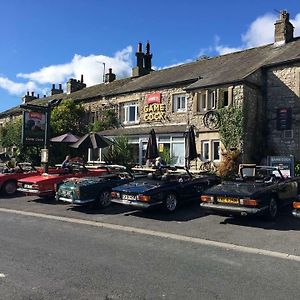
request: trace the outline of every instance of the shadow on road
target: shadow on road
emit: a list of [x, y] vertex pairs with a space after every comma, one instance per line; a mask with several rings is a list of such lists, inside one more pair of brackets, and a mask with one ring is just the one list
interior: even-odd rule
[[116, 205], [112, 203], [112, 204], [105, 208], [100, 209], [102, 208], [97, 209], [95, 208], [91, 205], [85, 205], [79, 206], [81, 205], [75, 206], [77, 205], [71, 206], [66, 210], [69, 210], [83, 213], [91, 215], [101, 214], [110, 215], [123, 214], [127, 212], [131, 211], [131, 209], [125, 206], [121, 205]]
[[220, 224], [228, 224], [240, 226], [254, 227], [261, 228], [269, 230], [288, 231], [293, 230], [300, 231], [300, 219], [293, 217], [290, 206], [281, 211], [277, 219], [273, 221], [268, 221], [260, 217], [251, 216], [245, 217], [228, 217], [223, 220]]
[[29, 200], [26, 202], [32, 202], [44, 204], [53, 205], [60, 205], [65, 206], [69, 204], [67, 203], [62, 201], [58, 201], [53, 197], [44, 197], [42, 198], [38, 198]]
[[162, 208], [158, 207], [150, 209], [144, 210], [136, 210], [132, 212], [130, 212], [124, 215], [130, 215], [138, 217], [152, 219], [162, 221], [169, 221], [186, 222], [195, 219], [203, 217], [207, 215], [201, 208], [199, 204], [199, 202], [194, 202], [192, 203], [188, 203], [181, 206], [174, 212], [173, 213], [165, 212]]

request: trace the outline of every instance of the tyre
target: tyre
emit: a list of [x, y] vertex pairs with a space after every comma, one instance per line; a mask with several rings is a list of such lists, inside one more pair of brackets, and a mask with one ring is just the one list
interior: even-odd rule
[[278, 204], [277, 199], [273, 196], [272, 196], [269, 201], [268, 208], [266, 212], [266, 219], [269, 220], [273, 220], [277, 218], [278, 214]]
[[5, 182], [2, 188], [2, 190], [6, 195], [10, 196], [16, 193], [17, 188], [17, 184], [16, 181], [12, 180]]
[[111, 202], [110, 197], [110, 191], [108, 190], [103, 190], [98, 196], [94, 204], [94, 207], [97, 208], [104, 208], [110, 205]]
[[165, 200], [164, 201], [164, 209], [168, 212], [174, 212], [176, 209], [178, 205], [178, 203], [177, 196], [174, 194], [168, 194]]

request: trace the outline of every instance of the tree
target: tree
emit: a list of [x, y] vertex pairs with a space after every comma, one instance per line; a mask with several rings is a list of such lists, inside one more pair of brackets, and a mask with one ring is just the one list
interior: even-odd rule
[[100, 120], [95, 121], [92, 125], [91, 123], [90, 129], [91, 131], [98, 132], [109, 129], [117, 127], [119, 123], [118, 120], [116, 113], [113, 109], [109, 109], [107, 110], [103, 110], [101, 113]]
[[0, 142], [2, 147], [7, 147], [20, 146], [21, 144], [22, 121], [22, 120], [23, 119], [18, 119], [10, 123], [6, 123], [1, 129], [0, 134]]
[[128, 168], [131, 168], [134, 163], [133, 159], [132, 149], [128, 143], [128, 138], [124, 136], [118, 136], [114, 138], [114, 144], [109, 147], [108, 152], [104, 157], [104, 161], [108, 164], [118, 164], [123, 165]]
[[55, 136], [70, 132], [77, 135], [84, 135], [87, 131], [87, 127], [85, 123], [85, 112], [83, 107], [81, 104], [77, 104], [71, 100], [64, 100], [60, 105], [53, 108], [51, 114], [51, 119], [50, 123], [53, 137]]
[[30, 146], [22, 145], [21, 141], [22, 125], [22, 119], [20, 118], [12, 122], [6, 124], [1, 128], [0, 135], [1, 147], [5, 147], [10, 148], [14, 147], [14, 151], [13, 155], [17, 162], [22, 161], [26, 161], [31, 162], [35, 165], [40, 165], [40, 156], [41, 146]]

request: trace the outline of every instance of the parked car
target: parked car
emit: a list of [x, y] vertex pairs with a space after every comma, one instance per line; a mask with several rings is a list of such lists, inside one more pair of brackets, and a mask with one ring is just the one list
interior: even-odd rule
[[175, 169], [147, 169], [134, 170], [137, 171], [134, 175], [135, 181], [113, 188], [111, 194], [111, 200], [112, 202], [144, 209], [155, 206], [163, 206], [166, 211], [171, 212], [175, 211], [178, 205], [188, 201], [197, 200], [205, 189], [220, 182], [219, 177], [212, 175], [193, 175], [186, 169]]
[[292, 213], [293, 213], [294, 216], [300, 218], [300, 198], [299, 195], [297, 200], [293, 202], [293, 208], [294, 208]]
[[108, 173], [95, 177], [73, 178], [68, 179], [64, 181], [64, 182], [57, 186], [56, 196], [56, 200], [78, 205], [92, 204], [96, 208], [102, 208], [108, 206], [110, 203], [110, 193], [112, 188], [129, 182], [133, 180], [133, 178], [131, 174], [127, 172], [125, 167], [115, 166], [108, 166]]
[[37, 170], [31, 163], [18, 163], [16, 167], [14, 168], [10, 168], [6, 165], [3, 165], [1, 169], [0, 176], [0, 188], [1, 192], [7, 195], [14, 195], [17, 189], [17, 181], [20, 179], [36, 175], [41, 174], [41, 170]]
[[71, 162], [68, 169], [56, 168], [58, 169], [49, 169], [49, 173], [45, 173], [35, 176], [28, 177], [20, 180], [18, 180], [18, 191], [25, 193], [29, 195], [35, 195], [41, 197], [48, 197], [55, 196], [56, 185], [62, 183], [65, 179], [73, 177], [78, 177], [76, 178], [85, 177], [92, 177], [97, 176], [108, 173], [107, 167], [103, 167], [98, 169], [90, 169], [86, 168], [83, 164], [76, 162]]
[[278, 167], [262, 166], [246, 164], [240, 166], [239, 177], [232, 181], [225, 181], [205, 191], [201, 198], [201, 207], [211, 212], [223, 215], [233, 215], [235, 214], [243, 216], [252, 215], [264, 215], [269, 219], [275, 219], [281, 207], [290, 204], [296, 199], [299, 193], [300, 177], [284, 178]]

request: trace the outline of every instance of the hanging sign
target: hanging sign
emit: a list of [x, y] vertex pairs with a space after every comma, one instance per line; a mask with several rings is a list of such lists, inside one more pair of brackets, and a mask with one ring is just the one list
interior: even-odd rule
[[43, 144], [44, 142], [45, 135], [46, 119], [46, 115], [44, 112], [30, 111], [24, 111], [23, 114], [22, 140], [23, 145], [24, 144]]
[[161, 103], [161, 93], [154, 93], [146, 95], [146, 103], [148, 104], [157, 103]]

